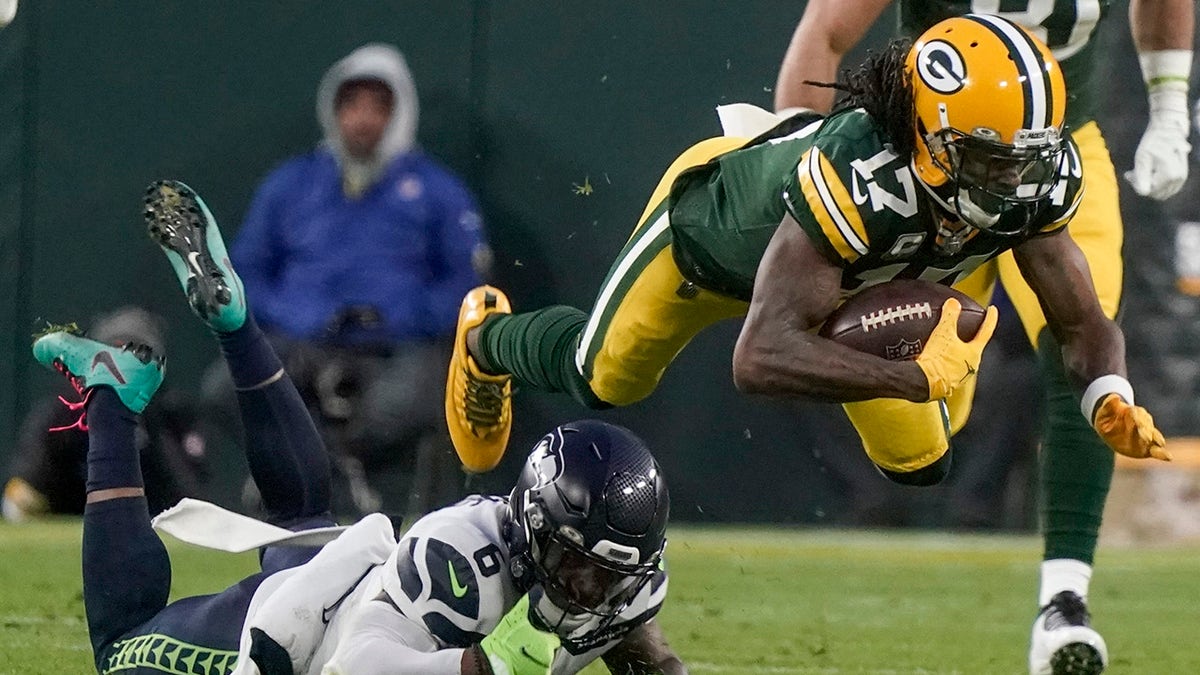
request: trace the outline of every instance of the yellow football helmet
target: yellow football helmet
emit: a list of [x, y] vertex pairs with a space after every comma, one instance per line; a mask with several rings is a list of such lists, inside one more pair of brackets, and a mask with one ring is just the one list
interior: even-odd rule
[[[913, 166], [920, 181], [947, 210], [974, 227], [996, 231], [1000, 216], [1015, 207], [1045, 199], [1057, 182], [1064, 157], [1063, 132], [1067, 92], [1060, 65], [1042, 42], [1017, 25], [994, 15], [969, 14], [941, 21], [922, 34], [910, 48], [904, 67], [912, 87], [917, 140]], [[1008, 233], [1021, 231], [1022, 223]], [[1021, 219], [1008, 220], [1016, 226]]]

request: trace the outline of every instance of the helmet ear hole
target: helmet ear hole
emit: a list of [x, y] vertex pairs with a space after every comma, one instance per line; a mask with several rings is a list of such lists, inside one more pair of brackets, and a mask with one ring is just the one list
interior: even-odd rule
[[543, 509], [536, 503], [530, 501], [525, 508], [525, 517], [531, 529], [536, 532], [540, 532], [546, 529], [546, 518]]

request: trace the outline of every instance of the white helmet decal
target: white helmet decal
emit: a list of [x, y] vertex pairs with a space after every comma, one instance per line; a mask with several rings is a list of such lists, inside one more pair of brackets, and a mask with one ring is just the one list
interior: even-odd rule
[[536, 475], [536, 482], [533, 488], [540, 488], [550, 484], [559, 478], [563, 471], [563, 459], [561, 451], [563, 441], [560, 429], [556, 429], [541, 440], [531, 453], [528, 461]]
[[941, 40], [932, 40], [922, 45], [916, 57], [917, 76], [932, 90], [943, 94], [952, 94], [961, 89], [967, 76], [963, 57], [953, 45]]

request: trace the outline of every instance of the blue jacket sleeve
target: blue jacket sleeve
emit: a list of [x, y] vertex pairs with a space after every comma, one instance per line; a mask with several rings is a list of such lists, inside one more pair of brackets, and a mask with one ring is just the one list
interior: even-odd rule
[[286, 253], [281, 244], [282, 210], [293, 181], [290, 176], [294, 172], [289, 164], [270, 173], [256, 191], [230, 252], [232, 262], [245, 287], [248, 304], [258, 322], [265, 328], [277, 328], [280, 324], [281, 301], [277, 285], [278, 275], [284, 264]]
[[447, 175], [442, 186], [437, 192], [440, 201], [436, 226], [437, 243], [432, 252], [438, 258], [430, 261], [432, 275], [427, 288], [426, 333], [432, 336], [444, 336], [452, 333], [456, 325], [459, 306], [464, 295], [472, 288], [480, 284], [492, 257], [484, 234], [482, 220], [474, 199], [465, 186], [454, 177]]

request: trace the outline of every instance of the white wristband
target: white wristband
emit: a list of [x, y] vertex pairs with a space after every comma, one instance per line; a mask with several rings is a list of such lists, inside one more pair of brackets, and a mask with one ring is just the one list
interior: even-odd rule
[[1149, 91], [1164, 89], [1181, 91], [1186, 93], [1188, 86], [1193, 55], [1190, 49], [1171, 49], [1167, 50], [1150, 51], [1139, 53], [1139, 61], [1144, 81]]
[[1126, 378], [1113, 374], [1108, 374], [1095, 379], [1086, 389], [1082, 397], [1081, 412], [1089, 423], [1093, 422], [1096, 408], [1103, 398], [1112, 393], [1118, 394], [1129, 405], [1134, 405], [1134, 395], [1132, 386]]

